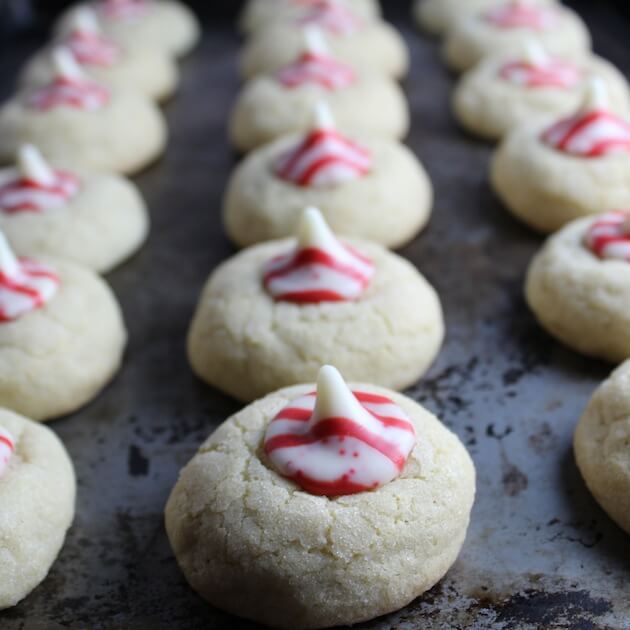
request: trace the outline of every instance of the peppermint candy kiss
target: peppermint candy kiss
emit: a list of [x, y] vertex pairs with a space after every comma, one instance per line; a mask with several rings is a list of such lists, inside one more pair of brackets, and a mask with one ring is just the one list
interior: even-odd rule
[[15, 450], [15, 441], [9, 432], [5, 428], [0, 428], [0, 478], [2, 476], [8, 467], [11, 458]]
[[584, 240], [585, 246], [600, 258], [630, 262], [630, 212], [620, 211], [612, 211], [604, 214], [589, 227]]
[[278, 80], [287, 88], [295, 88], [307, 84], [318, 85], [330, 91], [334, 91], [350, 85], [356, 81], [356, 77], [352, 68], [336, 60], [329, 55], [327, 45], [319, 29], [311, 27], [305, 31], [306, 49], [296, 62], [280, 70], [277, 75]]
[[44, 111], [63, 106], [88, 111], [95, 111], [102, 108], [109, 100], [109, 90], [89, 79], [84, 75], [70, 51], [63, 47], [58, 47], [53, 52], [52, 58], [56, 76], [52, 83], [31, 93], [26, 102], [27, 106]]
[[147, 0], [101, 0], [98, 4], [98, 9], [105, 18], [111, 20], [132, 21], [140, 19], [146, 16], [150, 8], [150, 2]]
[[118, 60], [120, 51], [117, 45], [102, 35], [94, 11], [87, 7], [82, 7], [76, 10], [73, 20], [73, 24], [69, 34], [64, 41], [64, 45], [72, 54], [78, 63], [85, 66], [110, 67]]
[[0, 232], [0, 323], [6, 323], [14, 320], [36, 309], [43, 307], [56, 293], [60, 283], [59, 278], [51, 268], [35, 261], [23, 259], [18, 260], [13, 253], [4, 235]]
[[413, 423], [396, 404], [384, 396], [350, 390], [337, 370], [330, 366], [323, 366], [319, 373], [316, 393], [306, 395], [290, 403], [269, 424], [264, 440], [264, 449], [272, 464], [281, 475], [291, 479], [307, 492], [317, 495], [336, 496], [353, 494], [378, 488], [399, 477], [417, 440]]
[[278, 177], [295, 185], [305, 187], [326, 188], [363, 177], [369, 173], [372, 167], [372, 158], [370, 152], [342, 135], [336, 130], [330, 110], [326, 103], [319, 103], [316, 109], [316, 125], [314, 130], [296, 147], [280, 157], [275, 166], [275, 172]]
[[583, 73], [575, 64], [563, 60], [550, 58], [537, 40], [530, 40], [527, 44], [525, 53], [522, 59], [505, 64], [498, 73], [501, 78], [514, 84], [531, 88], [554, 88], [569, 89], [576, 86], [582, 81]]
[[485, 21], [499, 28], [503, 29], [524, 28], [539, 31], [547, 30], [553, 27], [558, 21], [558, 12], [552, 8], [539, 6], [535, 3], [529, 2], [522, 0], [517, 0], [505, 4], [494, 7], [485, 12], [482, 17]]
[[308, 4], [311, 7], [304, 16], [298, 19], [298, 25], [303, 26], [315, 25], [327, 31], [336, 35], [346, 36], [351, 35], [362, 29], [362, 20], [341, 2], [333, 0], [317, 0]]
[[0, 172], [0, 210], [6, 214], [15, 214], [25, 212], [40, 212], [65, 206], [71, 198], [78, 193], [80, 186], [79, 179], [74, 175], [65, 171], [53, 170], [47, 163], [39, 151], [33, 145], [24, 145], [19, 149], [17, 161], [17, 169], [10, 169], [4, 173]]
[[630, 125], [608, 110], [607, 88], [601, 79], [595, 78], [589, 83], [584, 104], [574, 116], [560, 121], [552, 126], [544, 132], [542, 138], [545, 143], [557, 150], [575, 156], [587, 158], [599, 157], [614, 154], [630, 152]]
[[301, 221], [297, 246], [288, 254], [274, 258], [263, 268], [263, 284], [272, 297], [277, 301], [285, 301], [297, 303], [317, 303], [329, 301], [338, 302], [358, 299], [368, 286], [375, 272], [374, 263], [348, 245], [341, 243], [334, 235], [317, 209], [310, 208], [305, 211]]

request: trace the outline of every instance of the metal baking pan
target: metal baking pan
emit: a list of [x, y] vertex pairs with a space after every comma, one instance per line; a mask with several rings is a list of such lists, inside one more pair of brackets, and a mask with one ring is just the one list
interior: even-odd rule
[[[460, 133], [448, 112], [452, 78], [439, 61], [438, 43], [416, 33], [409, 18], [409, 3], [387, 0], [388, 15], [408, 38], [414, 62], [406, 87], [413, 111], [413, 130], [408, 141], [429, 169], [436, 191], [435, 214], [428, 230], [401, 253], [413, 261], [439, 290], [449, 326], [446, 346], [427, 378], [409, 392], [459, 434], [473, 456], [478, 470], [478, 495], [466, 544], [456, 565], [436, 587], [402, 611], [362, 626], [374, 629], [525, 628], [630, 629], [630, 539], [610, 521], [589, 494], [575, 466], [571, 444], [573, 429], [591, 393], [610, 371], [610, 366], [580, 357], [555, 343], [536, 324], [521, 298], [524, 270], [542, 240], [507, 216], [487, 186], [486, 171], [491, 148]], [[185, 336], [201, 286], [212, 268], [234, 252], [221, 230], [221, 197], [235, 158], [226, 140], [226, 120], [238, 88], [236, 59], [239, 42], [233, 21], [208, 17], [203, 44], [182, 64], [182, 89], [166, 109], [172, 136], [165, 158], [137, 179], [150, 206], [153, 223], [149, 243], [135, 258], [108, 277], [122, 304], [131, 336], [124, 369], [104, 394], [82, 412], [53, 424], [74, 459], [79, 481], [77, 517], [64, 548], [46, 581], [18, 606], [0, 614], [1, 630], [248, 628], [252, 625], [211, 609], [188, 588], [169, 548], [163, 524], [163, 506], [179, 472], [208, 434], [240, 405], [196, 381], [185, 360]], [[579, 4], [601, 52], [625, 71], [630, 70], [629, 26], [605, 1]], [[0, 96], [9, 96], [19, 65], [43, 41], [41, 35], [1, 41]]]

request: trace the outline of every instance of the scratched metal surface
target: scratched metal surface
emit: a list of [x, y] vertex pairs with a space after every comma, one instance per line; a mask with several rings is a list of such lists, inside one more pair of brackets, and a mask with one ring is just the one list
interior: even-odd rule
[[[525, 265], [541, 241], [507, 216], [491, 193], [485, 179], [490, 148], [460, 134], [447, 111], [451, 79], [438, 61], [437, 43], [417, 36], [396, 2], [391, 15], [408, 39], [413, 53], [413, 73], [407, 85], [415, 119], [410, 142], [431, 172], [437, 195], [434, 218], [428, 231], [403, 251], [433, 282], [442, 296], [448, 322], [448, 342], [429, 376], [409, 393], [438, 414], [466, 442], [478, 469], [478, 496], [466, 545], [456, 565], [438, 586], [403, 611], [363, 626], [372, 629], [392, 628], [630, 628], [630, 540], [606, 518], [585, 488], [576, 469], [571, 450], [572, 430], [590, 394], [609, 371], [608, 366], [581, 358], [556, 344], [538, 328], [520, 296]], [[225, 121], [237, 87], [235, 62], [238, 40], [228, 23], [209, 23], [203, 45], [184, 63], [182, 91], [166, 109], [173, 137], [165, 159], [137, 179], [151, 207], [153, 231], [143, 251], [109, 278], [123, 305], [132, 338], [123, 371], [102, 396], [79, 414], [54, 424], [74, 459], [79, 480], [77, 517], [65, 547], [45, 583], [16, 608], [0, 613], [1, 630], [73, 628], [185, 629], [254, 627], [208, 608], [185, 584], [169, 549], [162, 521], [162, 508], [179, 471], [212, 429], [239, 406], [193, 379], [184, 355], [185, 332], [206, 274], [233, 251], [220, 228], [221, 195], [234, 160], [225, 138]], [[623, 68], [630, 70], [626, 31], [609, 17], [601, 3], [594, 3], [588, 18], [601, 51]], [[11, 45], [0, 43], [0, 93], [5, 98], [18, 66], [36, 42], [25, 39]]]

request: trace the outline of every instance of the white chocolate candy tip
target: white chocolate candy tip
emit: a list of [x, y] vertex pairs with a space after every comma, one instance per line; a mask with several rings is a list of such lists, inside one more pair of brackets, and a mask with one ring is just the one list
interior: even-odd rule
[[315, 425], [321, 419], [338, 417], [359, 418], [366, 412], [348, 386], [339, 371], [331, 365], [326, 365], [320, 368], [318, 375], [315, 409], [310, 421], [311, 426]]
[[586, 85], [583, 103], [580, 111], [586, 112], [601, 109], [608, 109], [609, 105], [609, 99], [607, 86], [604, 80], [600, 76], [591, 77]]
[[58, 78], [78, 79], [83, 79], [85, 76], [70, 50], [64, 46], [56, 46], [52, 53], [52, 62], [55, 73]]
[[14, 277], [19, 273], [20, 267], [19, 262], [12, 250], [4, 234], [0, 230], [0, 272], [8, 277]]
[[319, 130], [334, 130], [336, 127], [335, 121], [329, 105], [326, 101], [320, 101], [315, 104], [314, 113], [315, 127]]
[[523, 59], [527, 62], [535, 66], [542, 65], [546, 63], [549, 59], [549, 55], [540, 41], [531, 37], [525, 42], [523, 54]]
[[74, 14], [71, 23], [71, 30], [73, 29], [82, 32], [94, 34], [100, 34], [101, 31], [95, 11], [87, 6], [79, 7]]
[[298, 232], [298, 244], [300, 249], [313, 248], [317, 248], [327, 250], [335, 247], [337, 239], [326, 222], [321, 212], [317, 208], [309, 207], [304, 212], [301, 219]]
[[29, 144], [25, 144], [18, 149], [17, 160], [18, 169], [23, 177], [36, 182], [45, 186], [49, 186], [55, 184], [55, 174], [39, 150], [33, 145]]
[[327, 42], [321, 29], [315, 26], [310, 26], [304, 29], [305, 51], [312, 54], [319, 55], [325, 55], [329, 52]]

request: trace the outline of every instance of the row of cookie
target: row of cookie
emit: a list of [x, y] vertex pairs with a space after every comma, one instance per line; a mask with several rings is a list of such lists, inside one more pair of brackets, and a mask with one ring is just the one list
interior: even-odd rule
[[[337, 0], [305, 2], [280, 1], [261, 5], [277, 11], [253, 37], [275, 42], [267, 33], [285, 31], [301, 39], [307, 48], [287, 65], [248, 84], [239, 99], [234, 119], [250, 130], [276, 120], [279, 137], [252, 151], [237, 168], [228, 185], [224, 214], [228, 236], [247, 249], [217, 269], [205, 287], [189, 335], [189, 357], [195, 372], [208, 383], [240, 399], [249, 401], [281, 387], [313, 380], [318, 367], [326, 362], [338, 366], [348, 378], [402, 389], [417, 381], [427, 370], [439, 350], [445, 332], [439, 298], [424, 279], [410, 264], [379, 246], [398, 246], [410, 240], [427, 221], [432, 201], [431, 184], [422, 166], [407, 147], [374, 131], [366, 119], [363, 132], [342, 132], [336, 127], [333, 111], [348, 120], [371, 89], [376, 97], [387, 87], [407, 109], [400, 87], [373, 72], [360, 74], [330, 55], [326, 38], [333, 32], [332, 42], [359, 58], [363, 33], [391, 27], [353, 12], [352, 4]], [[312, 128], [301, 129], [297, 117], [312, 119]], [[257, 2], [250, 3], [244, 16], [255, 15]], [[257, 141], [274, 135], [254, 132]], [[383, 114], [375, 108], [370, 114], [375, 121]], [[293, 356], [290, 364], [280, 359], [285, 353]], [[336, 234], [355, 240], [351, 243], [338, 239]]]
[[[464, 2], [427, 0], [417, 5], [420, 22], [437, 31], [446, 26], [446, 56], [458, 69], [468, 65], [453, 51], [469, 50], [469, 61], [482, 60], [464, 75], [456, 88], [453, 101], [455, 114], [464, 127], [484, 137], [502, 140], [492, 161], [491, 180], [495, 191], [513, 214], [540, 232], [554, 232], [528, 268], [525, 292], [528, 304], [543, 327], [555, 337], [580, 353], [618, 363], [630, 358], [630, 282], [627, 269], [630, 262], [630, 211], [630, 159], [630, 91], [624, 76], [609, 63], [587, 52], [590, 39], [582, 23], [566, 9], [540, 2]], [[630, 406], [620, 384], [627, 382], [630, 365], [625, 363], [596, 397], [575, 434], [576, 459], [587, 484], [603, 507], [626, 531], [630, 531], [630, 483], [627, 416]]]
[[[264, 395], [220, 426], [183, 470], [166, 506], [166, 527], [176, 558], [191, 586], [215, 607], [277, 628], [317, 628], [365, 621], [402, 607], [436, 583], [456, 559], [465, 537], [475, 493], [475, 469], [461, 442], [434, 417], [407, 397], [375, 385], [348, 385], [332, 363], [348, 378], [401, 389], [419, 379], [439, 350], [444, 332], [439, 297], [411, 264], [383, 247], [408, 241], [426, 219], [431, 200], [430, 183], [414, 156], [400, 144], [369, 132], [397, 127], [379, 109], [399, 87], [373, 75], [361, 74], [330, 56], [319, 33], [307, 32], [307, 50], [280, 70], [247, 86], [234, 118], [236, 126], [263, 131], [253, 135], [252, 146], [274, 127], [293, 131], [253, 151], [236, 171], [228, 188], [225, 217], [230, 237], [247, 248], [214, 271], [203, 292], [189, 335], [189, 356], [196, 373], [213, 385], [246, 402]], [[340, 13], [348, 21], [352, 10], [375, 11], [377, 4], [364, 0], [342, 2], [255, 0], [246, 8], [244, 24], [275, 21], [274, 35], [255, 36], [270, 43], [286, 31], [290, 42], [302, 20], [337, 26]], [[360, 62], [362, 49], [352, 49], [353, 36], [336, 34], [335, 46], [344, 45]], [[365, 126], [362, 132], [346, 132], [355, 119]], [[343, 134], [334, 127], [333, 112], [344, 121]], [[281, 386], [314, 381], [318, 383], [274, 391]], [[360, 99], [373, 97], [378, 101], [374, 109]], [[345, 236], [338, 239], [323, 216]]]
[[[71, 459], [54, 433], [36, 422], [68, 414], [94, 398], [119, 368], [127, 338], [119, 304], [105, 282], [95, 272], [106, 272], [137, 249], [146, 236], [148, 220], [142, 197], [130, 181], [106, 171], [127, 172], [136, 170], [155, 158], [165, 143], [165, 130], [161, 114], [147, 96], [163, 98], [175, 88], [176, 70], [170, 55], [185, 52], [196, 40], [197, 29], [187, 10], [174, 3], [145, 0], [105, 0], [72, 9], [63, 19], [53, 51], [38, 54], [25, 70], [22, 90], [0, 110], [0, 153], [5, 160], [17, 157], [16, 166], [0, 171], [0, 229], [6, 232], [17, 251], [30, 257], [18, 258], [0, 231], [0, 495], [3, 516], [0, 520], [0, 609], [15, 605], [43, 580], [59, 552], [74, 515], [76, 483]], [[46, 156], [64, 167], [54, 168], [29, 141], [39, 143]]]

